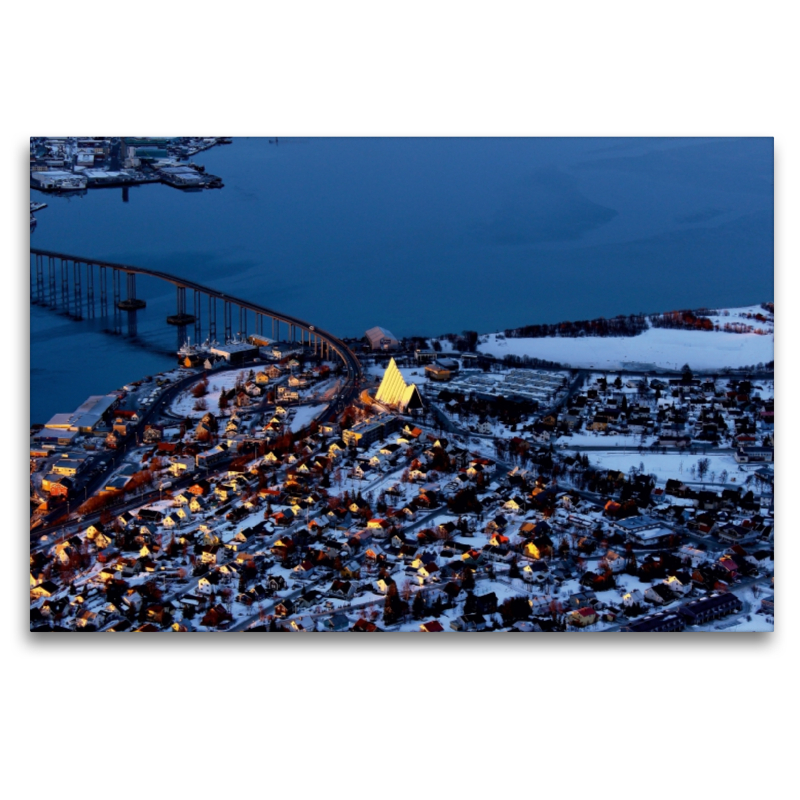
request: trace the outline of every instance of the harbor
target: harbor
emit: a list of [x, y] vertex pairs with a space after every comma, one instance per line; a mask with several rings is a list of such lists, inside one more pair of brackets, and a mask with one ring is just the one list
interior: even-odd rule
[[[127, 187], [151, 183], [161, 183], [183, 190], [196, 190], [220, 188], [224, 185], [221, 178], [206, 172], [205, 167], [189, 160], [194, 156], [215, 146], [232, 143], [231, 137], [209, 137], [145, 138], [123, 137], [108, 138], [66, 137], [39, 137], [30, 139], [30, 188], [44, 192], [64, 194], [69, 193], [83, 193], [90, 189], [109, 187]], [[31, 231], [36, 226], [35, 218], [31, 217]]]
[[36, 217], [33, 215], [37, 212], [47, 207], [47, 203], [39, 203], [31, 201], [30, 204], [30, 230], [33, 231], [37, 224]]

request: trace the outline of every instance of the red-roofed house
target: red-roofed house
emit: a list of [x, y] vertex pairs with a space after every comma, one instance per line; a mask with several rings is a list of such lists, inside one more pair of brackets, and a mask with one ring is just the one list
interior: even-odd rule
[[584, 607], [573, 612], [570, 616], [571, 624], [577, 627], [585, 627], [594, 623], [597, 621], [597, 614], [594, 608], [588, 607]]

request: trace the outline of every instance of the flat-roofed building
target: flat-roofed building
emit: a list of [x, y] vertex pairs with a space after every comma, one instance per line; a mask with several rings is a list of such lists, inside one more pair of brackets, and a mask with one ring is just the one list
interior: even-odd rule
[[79, 459], [66, 457], [60, 459], [53, 464], [51, 472], [58, 475], [75, 476], [84, 467], [84, 459]]
[[[164, 166], [158, 171], [164, 181], [174, 186], [199, 186], [202, 182], [202, 177], [197, 171], [186, 165]], [[137, 150], [137, 157], [142, 158], [143, 154], [141, 150]]]
[[426, 375], [429, 379], [442, 382], [450, 381], [452, 376], [452, 371], [438, 363], [431, 364], [426, 364], [425, 371]]
[[72, 413], [56, 413], [45, 425], [45, 429], [68, 429], [72, 426], [73, 415]]
[[774, 460], [774, 448], [765, 446], [740, 446], [737, 451], [734, 457], [738, 463], [771, 462]]
[[218, 345], [210, 348], [210, 353], [218, 356], [233, 364], [240, 364], [258, 357], [259, 353], [258, 347], [244, 342], [233, 342], [223, 345]]
[[300, 343], [294, 342], [274, 342], [268, 347], [269, 351], [274, 358], [280, 360], [303, 352], [303, 347]]
[[427, 363], [431, 363], [436, 361], [438, 353], [434, 350], [427, 350], [417, 349], [415, 352], [415, 357], [416, 361], [420, 364]]
[[72, 445], [73, 441], [79, 434], [78, 430], [74, 430], [59, 428], [45, 428], [35, 434], [32, 438], [36, 445], [44, 447], [60, 447]]
[[87, 185], [87, 179], [81, 175], [62, 170], [47, 170], [31, 172], [30, 177], [30, 182], [37, 188], [42, 190], [67, 191], [84, 190]]
[[654, 546], [666, 543], [674, 534], [672, 530], [664, 526], [660, 520], [642, 515], [614, 521], [612, 526], [626, 535], [628, 539], [638, 544], [648, 546]]
[[343, 432], [342, 437], [347, 446], [358, 447], [363, 449], [369, 447], [372, 443], [381, 439], [400, 428], [400, 419], [387, 413], [383, 413], [362, 422]]

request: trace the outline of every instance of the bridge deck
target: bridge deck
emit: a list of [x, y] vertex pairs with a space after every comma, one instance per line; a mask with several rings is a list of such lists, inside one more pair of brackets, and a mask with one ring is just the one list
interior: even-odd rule
[[31, 255], [53, 258], [98, 266], [120, 272], [144, 275], [171, 283], [176, 286], [215, 298], [253, 312], [299, 328], [316, 336], [325, 341], [343, 360], [351, 376], [355, 377], [361, 373], [361, 368], [356, 356], [342, 340], [302, 319], [275, 310], [257, 303], [225, 293], [191, 280], [160, 271], [141, 267], [36, 248], [30, 248]]

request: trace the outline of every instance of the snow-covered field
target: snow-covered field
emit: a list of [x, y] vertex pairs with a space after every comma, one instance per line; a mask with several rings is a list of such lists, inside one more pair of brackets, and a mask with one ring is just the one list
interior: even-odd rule
[[745, 619], [724, 629], [726, 632], [743, 633], [755, 633], [774, 632], [774, 619], [763, 614], [758, 614], [752, 613], [749, 621]]
[[[203, 398], [207, 405], [207, 410], [219, 415], [218, 407], [220, 394], [223, 389], [227, 391], [234, 387], [239, 376], [248, 374], [246, 370], [240, 371], [233, 370], [209, 375], [208, 393]], [[189, 390], [180, 393], [173, 402], [168, 410], [173, 415], [198, 419], [205, 414], [206, 410], [193, 410], [197, 400], [191, 393], [191, 389], [197, 384], [193, 384]]]
[[691, 469], [701, 458], [708, 458], [710, 462], [709, 474], [706, 478], [710, 486], [710, 476], [713, 471], [718, 480], [723, 469], [729, 473], [728, 482], [735, 478], [737, 484], [747, 477], [738, 472], [738, 465], [732, 454], [721, 454], [710, 450], [707, 454], [694, 455], [671, 453], [654, 455], [647, 453], [589, 452], [588, 456], [592, 465], [608, 469], [612, 469], [627, 473], [631, 466], [638, 468], [640, 463], [644, 463], [644, 474], [656, 474], [659, 483], [672, 479], [691, 482], [697, 481], [697, 477], [692, 477]]
[[318, 405], [302, 406], [296, 408], [294, 416], [289, 424], [292, 432], [298, 431], [312, 422], [327, 406], [323, 403]]
[[[618, 370], [627, 368], [636, 369], [662, 368], [679, 370], [686, 362], [695, 370], [707, 370], [744, 367], [774, 360], [774, 333], [766, 335], [729, 333], [721, 331], [697, 331], [657, 328], [650, 328], [639, 336], [629, 337], [559, 337], [507, 339], [501, 332], [481, 336], [478, 350], [501, 358], [506, 355], [528, 356], [550, 360], [574, 367]], [[761, 324], [743, 315], [762, 311], [758, 306], [729, 310], [729, 316], [714, 316], [710, 318], [717, 324], [740, 323], [771, 330], [772, 324]]]
[[[611, 434], [595, 433], [590, 431], [572, 432], [569, 436], [560, 436], [556, 441], [557, 445], [572, 448], [578, 448], [586, 446], [629, 447], [638, 448], [642, 437], [638, 434]], [[656, 439], [652, 436], [646, 436], [645, 441], [645, 447]]]

